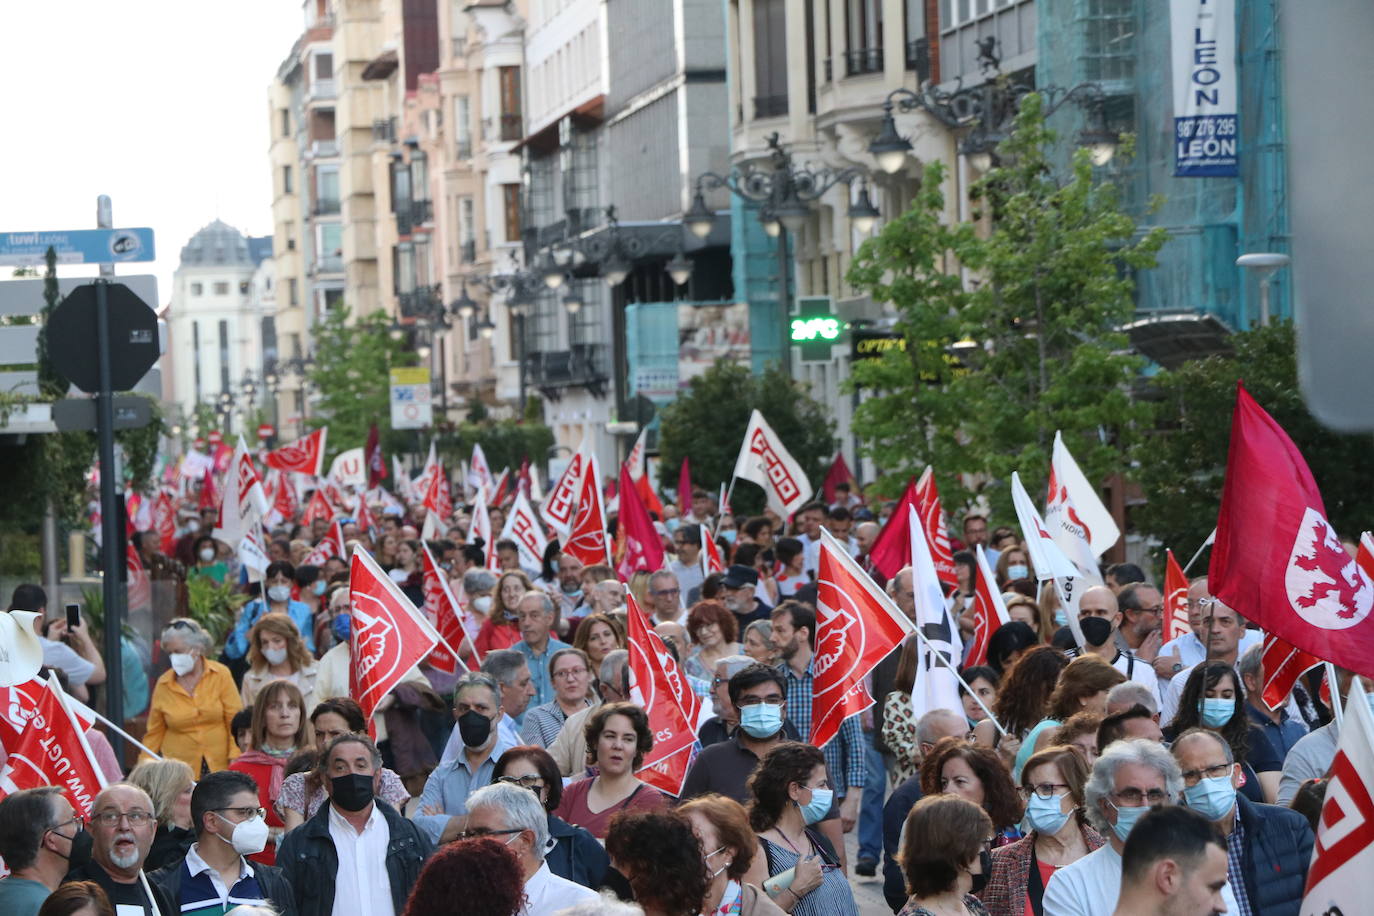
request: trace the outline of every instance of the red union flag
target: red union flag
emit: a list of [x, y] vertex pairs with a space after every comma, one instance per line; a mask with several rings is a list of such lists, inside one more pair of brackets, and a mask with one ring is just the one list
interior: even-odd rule
[[618, 537], [623, 543], [623, 551], [617, 567], [617, 576], [626, 583], [639, 570], [655, 571], [662, 568], [664, 561], [664, 554], [662, 542], [638, 494], [627, 465], [622, 464], [618, 489], [619, 506]]
[[430, 477], [428, 487], [425, 494], [423, 504], [426, 509], [436, 515], [447, 525], [451, 519], [453, 507], [447, 474], [440, 463]]
[[796, 512], [811, 496], [813, 491], [800, 466], [787, 451], [759, 411], [755, 408], [751, 416], [733, 474], [737, 478], [748, 480], [761, 486], [766, 491], [768, 504], [779, 516], [786, 518]]
[[647, 712], [655, 746], [645, 757], [637, 774], [642, 780], [671, 795], [679, 796], [691, 757], [689, 752], [696, 741], [695, 725], [699, 711], [699, 702], [661, 638], [648, 627], [646, 618], [632, 595], [627, 595], [627, 626], [631, 699]]
[[1239, 383], [1216, 538], [1211, 557], [1209, 583], [1214, 597], [1297, 649], [1367, 676], [1374, 676], [1374, 623], [1369, 614], [1374, 605], [1374, 582], [1346, 551], [1325, 516], [1323, 502], [1304, 458], [1283, 431]]
[[718, 547], [711, 535], [708, 524], [698, 525], [700, 531], [701, 551], [700, 555], [704, 576], [724, 572], [724, 563]]
[[264, 461], [267, 466], [283, 471], [294, 471], [316, 477], [323, 475], [326, 440], [327, 436], [327, 427], [322, 427], [309, 434], [266, 454]]
[[316, 487], [311, 499], [306, 508], [302, 522], [309, 527], [316, 518], [332, 521], [336, 513], [324, 495], [322, 487]]
[[[450, 675], [456, 674], [460, 668], [467, 669], [457, 652], [467, 635], [468, 628], [465, 624], [467, 614], [450, 589], [446, 578], [440, 570], [427, 544], [422, 544], [423, 586], [425, 616], [436, 629], [443, 642], [429, 656], [428, 663], [432, 668]], [[480, 656], [474, 653], [475, 659], [480, 665]]]
[[1165, 613], [1162, 638], [1165, 643], [1184, 636], [1191, 631], [1188, 607], [1187, 594], [1189, 583], [1171, 550], [1166, 550], [1165, 594], [1164, 599]]
[[1345, 708], [1345, 715], [1319, 821], [1301, 910], [1302, 914], [1367, 913], [1370, 890], [1369, 876], [1374, 870], [1374, 801], [1369, 780], [1374, 777], [1374, 720], [1359, 681], [1355, 678]]
[[585, 441], [571, 459], [541, 505], [541, 515], [552, 530], [562, 539], [567, 539], [571, 533], [587, 455], [584, 451]]
[[540, 522], [524, 493], [518, 493], [514, 502], [507, 516], [506, 522], [500, 537], [514, 541], [518, 545], [521, 567], [537, 570], [542, 565], [544, 552], [547, 546], [547, 539]]
[[813, 663], [813, 710], [809, 743], [821, 748], [836, 736], [844, 720], [870, 707], [875, 702], [863, 682], [877, 664], [915, 630], [912, 623], [849, 555], [848, 549], [822, 528], [818, 575], [816, 652]]
[[959, 585], [953, 561], [951, 547], [944, 521], [939, 495], [932, 469], [928, 464], [916, 485], [916, 506], [939, 581], [951, 590]]
[[875, 569], [888, 579], [894, 577], [900, 569], [910, 563], [911, 547], [908, 520], [908, 508], [919, 508], [917, 493], [917, 480], [913, 477], [909, 481], [897, 503], [870, 550], [870, 558]]
[[1294, 685], [1305, 672], [1322, 663], [1320, 659], [1295, 648], [1272, 634], [1267, 634], [1263, 644], [1261, 664], [1264, 677], [1262, 700], [1273, 711], [1285, 704]]
[[[26, 724], [15, 742], [5, 744], [8, 755], [0, 775], [0, 787], [5, 793], [51, 785], [60, 787], [80, 817], [88, 817], [95, 797], [105, 785], [104, 777], [85, 740], [83, 724], [75, 717], [54, 675], [50, 675], [45, 688], [36, 680], [25, 686], [38, 695], [25, 697], [35, 701], [30, 709], [25, 711]], [[14, 700], [16, 692], [12, 689], [9, 699]]]
[[342, 558], [346, 556], [346, 549], [340, 520], [335, 518], [326, 534], [303, 561], [303, 565], [322, 567], [329, 558], [336, 557]]
[[367, 489], [377, 488], [387, 476], [387, 468], [382, 453], [378, 424], [374, 423], [370, 426], [364, 449], [367, 471]]
[[977, 570], [973, 610], [975, 625], [973, 641], [965, 664], [971, 666], [987, 664], [987, 650], [991, 634], [1001, 626], [1011, 621], [986, 558], [982, 544], [976, 546]]
[[360, 494], [358, 509], [355, 521], [360, 532], [369, 536], [375, 533], [378, 527], [377, 523], [368, 506], [366, 494]]
[[610, 564], [610, 549], [606, 529], [606, 521], [597, 481], [599, 477], [597, 462], [594, 457], [583, 464], [584, 472], [582, 477], [574, 524], [564, 550], [585, 566]]
[[350, 696], [358, 702], [369, 724], [369, 733], [375, 735], [372, 717], [378, 704], [414, 667], [440, 644], [439, 636], [370, 555], [355, 545], [350, 569], [350, 599], [351, 617], [350, 640], [351, 661], [350, 674]]
[[[480, 444], [474, 444], [469, 463], [467, 482], [474, 489], [485, 489], [488, 494], [493, 493], [495, 481]], [[430, 469], [427, 464], [426, 472]]]
[[161, 549], [164, 554], [171, 556], [175, 553], [176, 530], [175, 509], [172, 497], [167, 491], [163, 490], [157, 497], [153, 505], [153, 525], [159, 536]]
[[508, 495], [507, 491], [509, 487], [509, 468], [505, 467], [497, 477], [495, 482], [492, 486], [493, 494], [491, 498], [491, 504], [494, 506], [501, 506], [505, 501]]

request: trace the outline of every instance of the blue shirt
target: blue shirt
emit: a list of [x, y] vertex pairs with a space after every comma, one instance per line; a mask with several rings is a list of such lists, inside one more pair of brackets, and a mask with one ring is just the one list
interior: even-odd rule
[[[843, 721], [836, 736], [822, 748], [837, 797], [843, 797], [851, 787], [861, 787], [865, 785], [867, 770], [863, 737], [859, 718], [856, 714]], [[783, 662], [779, 667], [787, 684], [786, 700], [787, 718], [795, 727], [804, 740], [808, 739], [811, 729], [813, 697], [813, 658], [808, 664], [802, 676], [797, 676], [789, 664]]]
[[437, 844], [451, 816], [466, 814], [466, 799], [472, 792], [489, 784], [497, 761], [506, 750], [515, 745], [506, 734], [498, 731], [497, 739], [488, 756], [473, 768], [465, 750], [452, 759], [439, 765], [428, 777], [417, 807], [421, 812], [428, 806], [436, 806], [444, 813], [436, 815], [415, 814], [413, 820]]
[[1268, 740], [1275, 754], [1280, 761], [1285, 760], [1292, 747], [1309, 732], [1305, 723], [1293, 719], [1287, 712], [1285, 707], [1279, 707], [1279, 721], [1275, 723], [1247, 700], [1246, 711], [1252, 723], [1258, 726]]
[[[270, 605], [261, 599], [256, 599], [245, 606], [236, 624], [225, 642], [225, 655], [233, 659], [245, 658], [249, 648], [248, 636], [254, 624], [269, 612]], [[289, 600], [286, 612], [296, 625], [308, 650], [313, 653], [315, 648], [313, 637], [313, 622], [311, 610], [305, 603], [294, 600]]]
[[[537, 656], [523, 638], [511, 647], [527, 658], [532, 681], [536, 694], [531, 699], [527, 708], [531, 708], [543, 705], [555, 699], [555, 691], [552, 677], [549, 671], [549, 665], [552, 654], [562, 649], [571, 648], [570, 645], [550, 637], [543, 653]], [[523, 715], [517, 718], [517, 722], [523, 726]]]

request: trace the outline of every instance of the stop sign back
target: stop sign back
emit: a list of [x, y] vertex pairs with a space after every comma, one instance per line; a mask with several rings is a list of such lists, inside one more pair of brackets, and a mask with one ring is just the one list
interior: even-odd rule
[[[97, 393], [99, 389], [99, 368], [96, 285], [92, 283], [75, 288], [53, 311], [46, 328], [48, 349], [55, 369], [79, 389], [88, 393]], [[111, 389], [115, 391], [132, 389], [161, 356], [156, 313], [137, 294], [121, 283], [108, 283], [107, 288], [107, 305], [110, 340], [110, 363]]]

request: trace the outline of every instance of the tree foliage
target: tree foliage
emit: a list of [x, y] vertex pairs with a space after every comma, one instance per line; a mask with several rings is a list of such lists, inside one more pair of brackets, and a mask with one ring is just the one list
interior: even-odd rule
[[1374, 527], [1374, 492], [1368, 484], [1374, 476], [1374, 459], [1367, 436], [1339, 434], [1323, 426], [1308, 410], [1299, 389], [1293, 327], [1287, 322], [1235, 334], [1231, 339], [1233, 354], [1189, 362], [1177, 370], [1161, 372], [1152, 381], [1159, 395], [1157, 432], [1140, 442], [1134, 453], [1147, 503], [1133, 510], [1135, 525], [1175, 551], [1189, 555], [1201, 545], [1216, 523], [1227, 457], [1237, 380], [1243, 380], [1248, 391], [1290, 436], [1307, 461], [1323, 497], [1329, 519], [1341, 536], [1357, 540], [1361, 531]]
[[390, 426], [390, 368], [416, 365], [417, 357], [401, 340], [393, 339], [389, 332], [390, 318], [380, 310], [351, 322], [348, 308], [342, 305], [329, 311], [315, 327], [315, 362], [308, 376], [319, 393], [318, 405], [309, 421], [314, 427], [329, 425], [328, 447], [331, 457], [345, 450], [362, 446], [373, 423], [378, 424], [384, 451], [388, 454], [413, 450], [417, 440], [409, 430], [393, 431]]
[[[752, 411], [757, 408], [812, 482], [819, 482], [835, 451], [834, 423], [825, 409], [776, 365], [770, 365], [761, 375], [753, 376], [748, 367], [721, 359], [711, 368], [691, 381], [688, 390], [660, 411], [659, 451], [660, 469], [664, 482], [674, 486], [682, 459], [689, 456], [693, 482], [710, 490], [730, 479]], [[764, 507], [764, 491], [749, 482], [737, 482], [731, 503], [738, 514], [754, 514]]]
[[929, 463], [934, 465], [946, 504], [958, 508], [983, 495], [998, 514], [1011, 515], [1009, 475], [1018, 470], [1030, 492], [1043, 492], [1055, 430], [1059, 430], [1090, 480], [1127, 471], [1129, 446], [1149, 417], [1149, 407], [1132, 399], [1129, 386], [1143, 365], [1118, 329], [1132, 314], [1133, 271], [1149, 267], [1166, 237], [1160, 228], [1138, 236], [1135, 221], [1122, 211], [1116, 185], [1095, 180], [1088, 152], [1077, 151], [1066, 174], [1057, 173], [1050, 158], [1057, 135], [1045, 126], [1040, 95], [1031, 92], [1021, 103], [1014, 131], [998, 150], [1001, 162], [972, 188], [978, 223], [952, 226], [941, 224], [943, 171], [929, 168], [914, 207], [861, 247], [850, 273], [851, 284], [896, 307], [907, 351], [855, 369], [853, 384], [875, 391], [860, 407], [855, 424], [890, 493]]

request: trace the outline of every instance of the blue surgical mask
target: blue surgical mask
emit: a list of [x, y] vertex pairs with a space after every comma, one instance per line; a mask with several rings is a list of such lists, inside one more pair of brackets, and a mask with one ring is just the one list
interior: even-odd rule
[[1202, 725], [1209, 728], [1220, 728], [1230, 721], [1235, 711], [1235, 700], [1224, 698], [1203, 698], [1201, 705], [1200, 716]]
[[1007, 569], [1009, 580], [1025, 579], [1029, 577], [1029, 569], [1027, 565], [1023, 564], [1010, 564]]
[[1117, 821], [1113, 828], [1119, 839], [1125, 842], [1129, 834], [1139, 819], [1152, 808], [1148, 805], [1143, 805], [1136, 807], [1120, 807], [1112, 803], [1117, 812]]
[[1218, 821], [1232, 810], [1236, 803], [1236, 791], [1231, 781], [1231, 776], [1227, 775], [1218, 777], [1201, 779], [1195, 786], [1185, 788], [1183, 794], [1186, 805], [1211, 821]]
[[351, 616], [347, 613], [341, 613], [334, 616], [331, 623], [331, 629], [337, 641], [341, 643], [350, 641], [350, 626]]
[[313, 595], [320, 596], [324, 594], [327, 588], [327, 582], [322, 579], [317, 579], [312, 586]]
[[812, 797], [810, 802], [803, 806], [799, 806], [803, 817], [806, 824], [813, 824], [823, 819], [828, 812], [833, 802], [833, 790], [828, 788], [817, 788], [812, 790]]
[[728, 544], [733, 545], [736, 541], [737, 531], [734, 529], [730, 529], [719, 532], [719, 536], [724, 538]]
[[1058, 833], [1068, 821], [1070, 814], [1062, 811], [1062, 796], [1057, 795], [1046, 800], [1036, 794], [1032, 794], [1026, 809], [1026, 820], [1030, 827], [1044, 835], [1053, 835]]
[[1054, 610], [1053, 618], [1054, 622], [1057, 627], [1067, 626], [1067, 613], [1061, 608]]
[[782, 714], [781, 707], [763, 703], [756, 704], [740, 708], [740, 726], [748, 735], [756, 739], [765, 739], [776, 735], [782, 727]]

